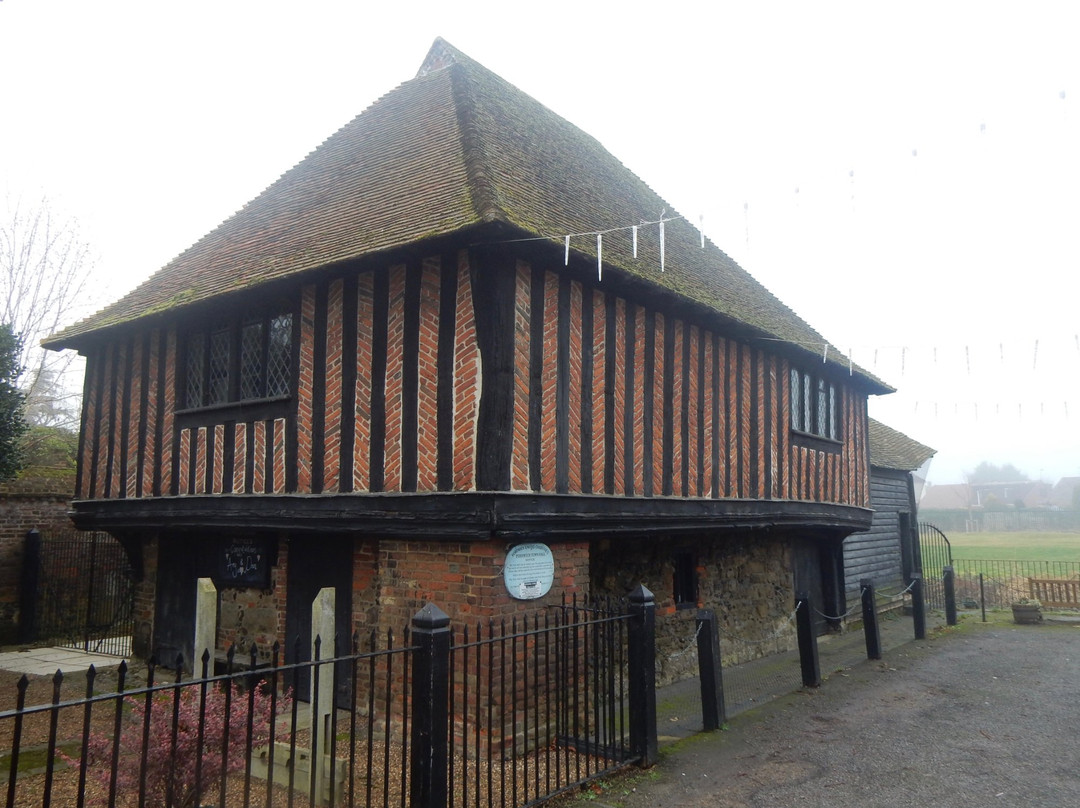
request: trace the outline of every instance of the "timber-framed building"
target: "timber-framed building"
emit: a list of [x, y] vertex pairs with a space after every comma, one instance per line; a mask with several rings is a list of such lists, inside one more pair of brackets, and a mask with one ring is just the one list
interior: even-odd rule
[[428, 599], [455, 617], [485, 618], [536, 605], [510, 596], [500, 576], [507, 550], [522, 541], [548, 544], [556, 564], [549, 600], [570, 593], [624, 592], [630, 583], [645, 582], [666, 612], [707, 603], [733, 624], [770, 626], [789, 612], [795, 589], [807, 590], [826, 613], [844, 605], [842, 540], [871, 524], [867, 398], [891, 389], [847, 359], [683, 218], [659, 216], [670, 206], [591, 137], [439, 39], [417, 75], [373, 104], [231, 217], [121, 300], [50, 339], [49, 348], [76, 348], [87, 360], [74, 521], [81, 527], [108, 531], [122, 541], [140, 568], [138, 654], [190, 655], [195, 580], [213, 576], [221, 593], [219, 642], [267, 642], [302, 634], [315, 590], [336, 587], [343, 630], [401, 624]]

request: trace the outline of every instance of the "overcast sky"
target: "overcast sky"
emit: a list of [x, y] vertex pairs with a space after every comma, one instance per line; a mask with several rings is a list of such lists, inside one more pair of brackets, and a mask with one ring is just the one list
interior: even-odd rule
[[374, 100], [414, 76], [434, 38], [440, 36], [590, 133], [694, 223], [702, 215], [707, 235], [836, 345], [899, 390], [871, 401], [871, 415], [939, 450], [929, 477], [936, 483], [957, 482], [982, 460], [1014, 464], [1035, 478], [1080, 474], [1080, 107], [1080, 3], [1036, 2], [681, 3], [540, 3], [198, 2], [177, 3], [0, 0], [0, 65], [4, 101], [0, 121], [0, 192], [10, 199], [48, 197], [54, 210], [75, 218], [97, 256], [99, 306], [127, 291], [234, 212]]

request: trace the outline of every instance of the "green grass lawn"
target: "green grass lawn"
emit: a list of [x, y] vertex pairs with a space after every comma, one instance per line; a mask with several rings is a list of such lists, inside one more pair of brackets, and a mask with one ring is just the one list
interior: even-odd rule
[[1067, 561], [1080, 562], [1080, 533], [1042, 532], [966, 533], [951, 531], [948, 535], [954, 559], [1045, 561]]

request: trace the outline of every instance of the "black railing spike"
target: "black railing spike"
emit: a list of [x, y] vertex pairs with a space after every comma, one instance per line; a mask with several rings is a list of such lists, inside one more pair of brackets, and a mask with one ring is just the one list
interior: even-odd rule
[[321, 643], [322, 645], [321, 635], [316, 635], [313, 645], [314, 651], [313, 661], [317, 661], [321, 659]]
[[175, 666], [178, 676], [181, 674], [183, 667], [183, 655], [180, 653], [178, 653], [175, 660]]
[[257, 662], [257, 647], [256, 643], [252, 642], [250, 650], [250, 670], [255, 670]]
[[372, 628], [370, 632], [369, 641], [369, 650], [373, 652], [377, 649], [377, 628]]
[[356, 655], [360, 653], [360, 638], [359, 629], [353, 631], [351, 640], [352, 640], [351, 646], [353, 655]]

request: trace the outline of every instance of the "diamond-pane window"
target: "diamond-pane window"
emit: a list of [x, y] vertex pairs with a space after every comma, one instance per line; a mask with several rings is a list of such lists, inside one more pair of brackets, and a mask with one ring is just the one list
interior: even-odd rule
[[207, 382], [208, 404], [213, 405], [228, 402], [229, 386], [229, 332], [225, 330], [220, 330], [212, 333], [210, 337], [208, 373]]
[[187, 407], [192, 408], [202, 406], [203, 400], [204, 365], [205, 353], [205, 338], [203, 333], [196, 333], [191, 336], [187, 345], [186, 368], [186, 386], [185, 403]]
[[814, 374], [792, 368], [790, 376], [790, 392], [791, 428], [796, 431], [818, 436], [836, 441], [841, 440], [841, 425], [837, 386]]
[[236, 402], [288, 396], [292, 389], [292, 339], [293, 315], [288, 313], [267, 317], [238, 321], [206, 331], [192, 332], [186, 340], [184, 406], [191, 409], [224, 405]]
[[282, 314], [269, 321], [269, 340], [266, 373], [266, 395], [270, 397], [287, 395], [290, 391], [291, 373], [291, 364], [292, 314]]
[[244, 324], [241, 333], [241, 354], [240, 361], [241, 389], [240, 394], [242, 399], [254, 399], [262, 396], [262, 348], [263, 322], [258, 322]]

